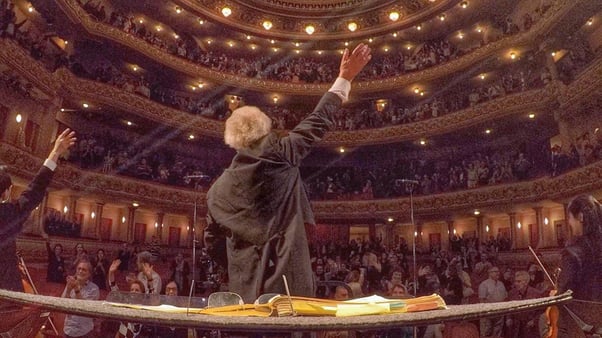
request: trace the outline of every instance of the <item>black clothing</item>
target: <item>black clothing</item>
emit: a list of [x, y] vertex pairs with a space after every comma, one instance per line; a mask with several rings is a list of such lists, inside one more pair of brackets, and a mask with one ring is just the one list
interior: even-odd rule
[[23, 224], [29, 216], [32, 210], [36, 208], [45, 196], [46, 189], [51, 181], [54, 172], [45, 166], [42, 167], [29, 185], [16, 201], [0, 204], [0, 288], [16, 291], [23, 291], [23, 287], [20, 274], [18, 268], [18, 263], [16, 255], [16, 237], [20, 234]]
[[[292, 295], [305, 296], [314, 296], [314, 287], [305, 225], [315, 223], [308, 196], [300, 176], [299, 167], [301, 160], [308, 155], [313, 144], [322, 138], [332, 124], [331, 116], [343, 102], [336, 94], [328, 92], [322, 98], [312, 113], [302, 121], [286, 136], [280, 137], [273, 131], [249, 147], [238, 151], [231, 164], [215, 182], [207, 193], [208, 213], [208, 225], [205, 236], [208, 245], [217, 238], [226, 237], [230, 291], [239, 293], [246, 303], [251, 303], [262, 293], [286, 293], [282, 277], [285, 274]], [[219, 260], [214, 251], [213, 258]]]
[[[598, 238], [585, 236], [581, 236], [575, 240], [574, 244], [567, 246], [562, 252], [559, 278], [558, 279], [558, 292], [562, 293], [568, 290], [573, 290], [572, 296], [576, 300], [580, 300], [602, 302], [602, 253], [597, 250], [593, 244], [601, 240]], [[559, 333], [558, 337], [576, 337], [581, 330], [572, 319], [564, 307], [560, 307], [560, 314], [558, 322], [559, 329]], [[570, 303], [565, 306], [571, 309]], [[574, 308], [573, 312], [579, 308]]]
[[62, 283], [66, 283], [65, 274], [65, 259], [61, 256], [57, 256], [54, 251], [51, 247], [49, 242], [47, 240], [46, 246], [48, 257], [47, 282]]

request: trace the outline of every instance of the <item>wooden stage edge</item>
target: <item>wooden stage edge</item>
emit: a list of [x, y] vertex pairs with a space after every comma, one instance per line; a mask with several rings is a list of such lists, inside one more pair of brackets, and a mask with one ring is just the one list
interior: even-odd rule
[[33, 308], [97, 318], [125, 321], [162, 326], [230, 330], [243, 330], [247, 332], [280, 332], [326, 330], [375, 330], [407, 326], [415, 326], [450, 321], [474, 320], [479, 318], [492, 317], [544, 308], [548, 306], [569, 302], [572, 298], [570, 291], [557, 296], [526, 300], [450, 306], [446, 309], [409, 313], [344, 317], [250, 317], [168, 313], [117, 307], [110, 305], [103, 301], [78, 300], [31, 294], [4, 290], [0, 290], [0, 300]]

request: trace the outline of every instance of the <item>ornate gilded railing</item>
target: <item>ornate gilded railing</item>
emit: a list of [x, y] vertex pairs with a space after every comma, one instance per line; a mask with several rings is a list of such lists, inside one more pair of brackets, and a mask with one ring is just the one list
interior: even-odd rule
[[[136, 50], [160, 63], [191, 76], [205, 79], [220, 84], [224, 84], [246, 89], [259, 91], [276, 92], [292, 95], [321, 95], [329, 88], [330, 84], [304, 84], [274, 81], [244, 77], [218, 72], [169, 53], [162, 49], [110, 25], [96, 21], [78, 4], [77, 0], [56, 0], [56, 2], [73, 22], [81, 25], [90, 34], [108, 39]], [[585, 6], [590, 7], [597, 2], [589, 0], [582, 0], [568, 1], [556, 0], [545, 14], [530, 30], [490, 43], [471, 52], [457, 59], [419, 71], [390, 78], [353, 83], [353, 91], [358, 94], [378, 92], [398, 89], [420, 81], [428, 81], [440, 78], [461, 70], [466, 69], [491, 56], [504, 50], [534, 43], [546, 37], [543, 33], [548, 32], [569, 13], [573, 10]]]
[[[567, 102], [574, 106], [580, 100], [590, 101], [591, 96], [602, 91], [602, 57], [599, 57], [568, 86], [556, 81], [543, 88], [505, 96], [436, 118], [413, 123], [390, 126], [376, 129], [367, 129], [352, 131], [332, 131], [320, 142], [320, 146], [355, 146], [412, 140], [472, 126], [493, 119], [534, 110], [538, 111], [551, 110], [560, 104]], [[198, 116], [165, 106], [134, 93], [129, 93], [107, 84], [79, 78], [68, 71], [61, 69], [54, 73], [50, 73], [31, 57], [14, 41], [7, 39], [0, 39], [0, 61], [20, 71], [24, 69], [24, 76], [35, 84], [45, 88], [51, 85], [50, 93], [59, 93], [72, 99], [96, 102], [141, 116], [160, 123], [201, 135], [221, 137], [224, 127], [222, 122]]]
[[67, 70], [63, 68], [56, 71], [55, 76], [60, 84], [64, 85], [62, 95], [74, 99], [85, 100], [98, 103], [132, 113], [146, 118], [150, 120], [182, 130], [187, 130], [198, 134], [202, 134], [215, 137], [220, 137], [223, 135], [224, 123], [213, 119], [206, 118], [162, 105], [156, 102], [137, 94], [124, 91], [114, 86], [77, 77]]
[[[590, 192], [602, 188], [602, 160], [554, 178], [547, 177], [525, 182], [499, 185], [448, 193], [414, 197], [415, 213], [420, 216], [447, 215], [457, 211], [493, 207], [498, 208], [504, 205], [511, 209], [512, 204], [525, 203], [533, 203], [546, 199], [560, 200], [569, 198], [577, 194]], [[170, 187], [146, 181], [82, 170], [70, 165], [60, 165], [52, 184], [54, 188], [69, 189], [79, 195], [88, 195], [128, 204], [135, 200], [147, 207], [175, 213], [189, 213], [197, 196], [200, 215], [205, 213], [206, 197], [204, 193], [185, 189]], [[352, 220], [367, 220], [384, 219], [390, 215], [401, 221], [409, 215], [410, 205], [409, 197], [396, 199], [349, 201], [317, 201], [312, 203], [315, 214], [322, 221], [347, 219]], [[37, 171], [43, 160], [6, 143], [0, 143], [0, 160], [9, 165], [13, 173], [30, 179]]]

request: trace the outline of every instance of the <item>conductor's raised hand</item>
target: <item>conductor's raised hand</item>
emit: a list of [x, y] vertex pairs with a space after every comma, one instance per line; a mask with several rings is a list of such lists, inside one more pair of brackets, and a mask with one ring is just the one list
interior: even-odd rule
[[58, 161], [59, 157], [65, 154], [71, 146], [73, 146], [76, 140], [75, 132], [70, 130], [71, 129], [66, 129], [58, 136], [55, 142], [53, 149], [49, 155], [48, 158], [56, 162]]
[[348, 49], [345, 49], [341, 62], [339, 76], [351, 82], [355, 77], [364, 67], [370, 60], [372, 56], [371, 53], [371, 49], [366, 45], [361, 43], [350, 53]]

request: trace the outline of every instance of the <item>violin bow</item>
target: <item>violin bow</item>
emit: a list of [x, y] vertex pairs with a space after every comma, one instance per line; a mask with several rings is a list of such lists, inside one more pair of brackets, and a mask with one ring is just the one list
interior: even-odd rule
[[551, 282], [553, 287], [556, 288], [556, 282], [554, 281], [541, 261], [531, 246], [528, 246], [528, 248], [545, 274], [550, 282]]

